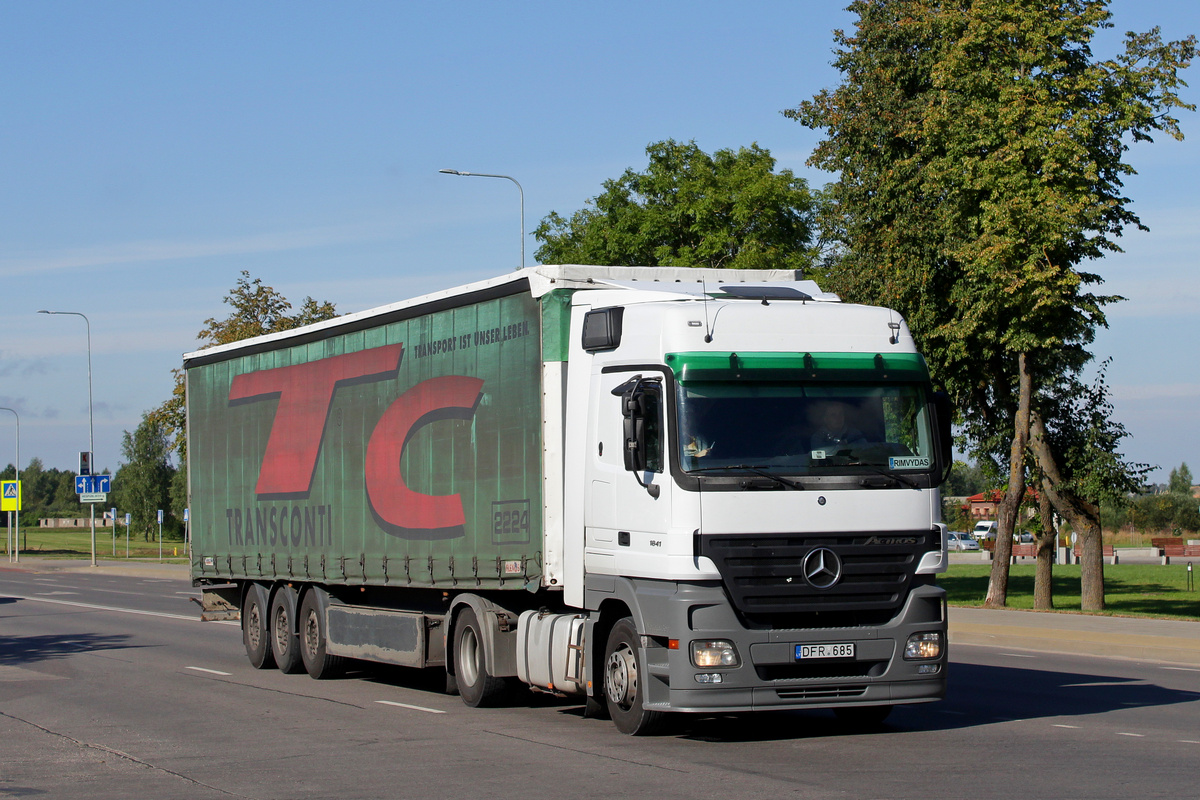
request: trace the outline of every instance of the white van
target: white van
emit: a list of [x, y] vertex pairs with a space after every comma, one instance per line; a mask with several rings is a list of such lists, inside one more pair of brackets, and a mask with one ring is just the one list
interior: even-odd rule
[[996, 540], [998, 529], [998, 522], [984, 520], [978, 522], [972, 530], [972, 536], [978, 541]]

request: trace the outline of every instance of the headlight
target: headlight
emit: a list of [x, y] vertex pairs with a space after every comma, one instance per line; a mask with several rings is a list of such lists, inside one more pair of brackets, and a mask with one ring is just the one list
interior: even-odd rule
[[904, 656], [905, 660], [932, 659], [940, 657], [942, 652], [942, 634], [938, 632], [927, 632], [910, 635], [905, 646]]
[[725, 640], [713, 640], [711, 641], [692, 641], [691, 646], [691, 657], [693, 665], [700, 668], [731, 667], [740, 667], [740, 658], [733, 643]]

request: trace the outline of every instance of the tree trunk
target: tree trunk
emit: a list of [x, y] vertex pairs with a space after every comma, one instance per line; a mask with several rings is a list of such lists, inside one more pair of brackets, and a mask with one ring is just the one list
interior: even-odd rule
[[1018, 406], [1014, 428], [1014, 436], [1010, 452], [1010, 471], [1007, 489], [1000, 505], [997, 538], [995, 543], [991, 573], [985, 603], [986, 607], [996, 608], [1006, 606], [1009, 570], [1012, 548], [1012, 537], [1020, 507], [1025, 491], [1024, 468], [1025, 455], [1029, 437], [1032, 382], [1025, 352], [1018, 356]]
[[1065, 484], [1046, 437], [1044, 422], [1035, 411], [1031, 416], [1032, 435], [1030, 445], [1044, 474], [1043, 488], [1055, 509], [1069, 522], [1072, 528], [1080, 537], [1081, 549], [1081, 609], [1087, 611], [1099, 611], [1105, 608], [1103, 577], [1103, 553], [1100, 524], [1099, 507], [1081, 497]]
[[1038, 500], [1042, 527], [1042, 532], [1037, 541], [1034, 592], [1035, 609], [1050, 610], [1054, 607], [1053, 600], [1052, 573], [1054, 554], [1058, 536], [1054, 521], [1054, 515], [1047, 488], [1048, 482], [1043, 472]]

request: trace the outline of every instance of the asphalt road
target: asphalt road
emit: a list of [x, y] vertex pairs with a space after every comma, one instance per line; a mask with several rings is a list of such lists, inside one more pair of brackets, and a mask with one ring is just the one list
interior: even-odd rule
[[530, 694], [519, 706], [470, 710], [456, 697], [440, 694], [438, 676], [400, 669], [365, 669], [333, 682], [252, 669], [244, 657], [237, 624], [198, 623], [189, 583], [167, 577], [0, 571], [0, 797], [80, 798], [522, 798], [781, 798], [1200, 797], [1200, 665], [1042, 652], [996, 645], [953, 645], [949, 697], [941, 703], [898, 709], [881, 732], [863, 734], [842, 729], [827, 711], [679, 719], [665, 736], [635, 739], [622, 735], [608, 722], [582, 719], [579, 705]]

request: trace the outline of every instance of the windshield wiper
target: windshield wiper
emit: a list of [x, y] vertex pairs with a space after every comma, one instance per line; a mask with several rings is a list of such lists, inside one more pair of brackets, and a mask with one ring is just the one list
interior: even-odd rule
[[[908, 477], [893, 472], [889, 472], [881, 468], [866, 464], [860, 464], [854, 465], [866, 468], [877, 474], [893, 480], [898, 483], [902, 483], [912, 488], [917, 489], [921, 488], [918, 483]], [[885, 487], [873, 487], [864, 479], [860, 482], [864, 487], [875, 488], [887, 488]]]
[[697, 473], [701, 473], [717, 471], [727, 471], [740, 470], [747, 471], [766, 478], [775, 482], [783, 486], [798, 490], [804, 490], [805, 488], [802, 484], [772, 473], [767, 471], [762, 466], [744, 465], [729, 465], [725, 466], [703, 467], [691, 470], [688, 472]]

